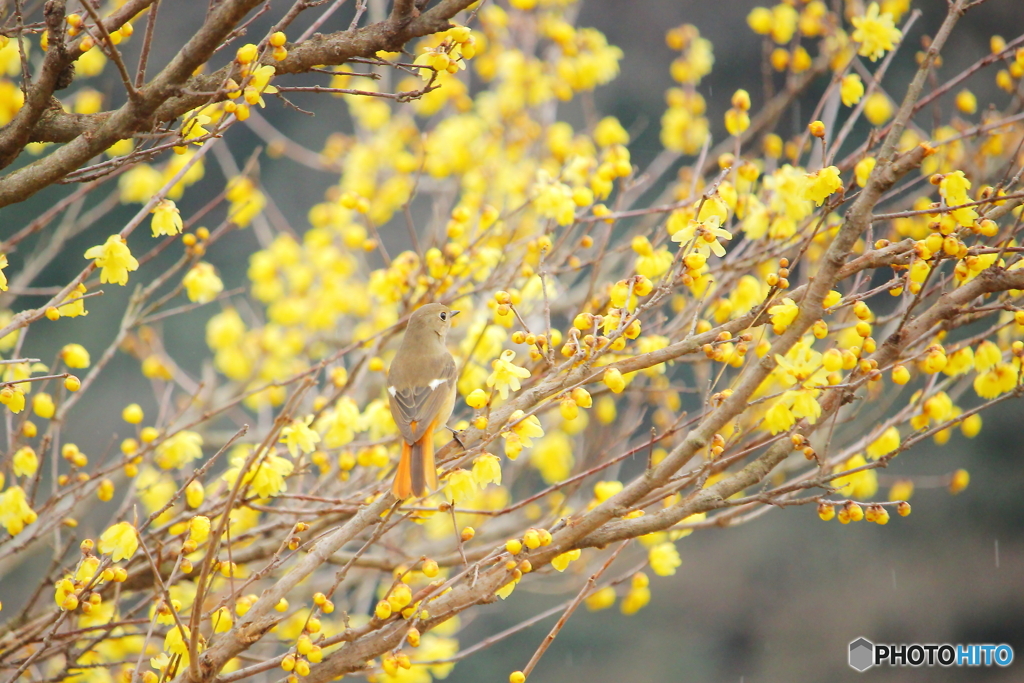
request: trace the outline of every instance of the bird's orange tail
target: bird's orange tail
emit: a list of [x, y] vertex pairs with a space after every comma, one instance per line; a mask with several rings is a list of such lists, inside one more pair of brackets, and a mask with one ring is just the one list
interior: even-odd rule
[[395, 497], [401, 501], [410, 498], [412, 494], [411, 464], [412, 446], [403, 439], [401, 455], [400, 459], [393, 483], [392, 491]]
[[436, 471], [434, 442], [433, 437], [435, 424], [431, 424], [419, 441], [412, 444], [402, 441], [402, 449], [401, 456], [393, 484], [392, 491], [396, 498], [404, 500], [414, 496], [425, 496], [438, 487]]

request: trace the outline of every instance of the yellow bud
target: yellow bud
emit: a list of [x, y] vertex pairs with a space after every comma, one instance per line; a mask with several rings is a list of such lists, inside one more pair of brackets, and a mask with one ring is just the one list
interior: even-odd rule
[[910, 372], [904, 365], [896, 365], [892, 371], [892, 379], [895, 384], [904, 385], [910, 380]]
[[625, 387], [625, 381], [620, 371], [616, 368], [609, 368], [605, 370], [603, 377], [603, 381], [605, 384], [612, 392], [617, 394], [622, 392]]
[[131, 425], [136, 425], [141, 422], [144, 416], [138, 403], [129, 403], [121, 413], [121, 419]]
[[258, 54], [258, 49], [256, 45], [250, 43], [242, 46], [236, 51], [236, 61], [241, 64], [247, 64], [255, 60]]
[[952, 494], [956, 494], [961, 492], [968, 486], [970, 479], [968, 471], [964, 469], [958, 469], [953, 475], [949, 485], [949, 489]]

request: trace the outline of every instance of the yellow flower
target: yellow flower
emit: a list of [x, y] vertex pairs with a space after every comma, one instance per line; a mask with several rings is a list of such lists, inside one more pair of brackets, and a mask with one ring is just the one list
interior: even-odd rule
[[600, 481], [595, 484], [593, 490], [595, 499], [600, 503], [602, 503], [620, 492], [623, 488], [622, 482], [615, 480]]
[[147, 164], [137, 164], [123, 174], [118, 180], [121, 203], [136, 203], [145, 204], [151, 198], [160, 191], [164, 183], [163, 176], [159, 170]]
[[861, 77], [857, 74], [849, 74], [842, 79], [840, 87], [840, 94], [842, 103], [846, 106], [851, 107], [855, 105], [860, 101], [864, 94], [865, 90]]
[[989, 371], [1002, 362], [1002, 352], [998, 346], [994, 342], [986, 340], [979, 345], [973, 355], [973, 364], [978, 373], [984, 373]]
[[[940, 182], [939, 187], [940, 193], [945, 200], [946, 206], [957, 206], [970, 203], [971, 199], [967, 191], [971, 188], [971, 183], [962, 171], [957, 170], [944, 176]], [[951, 211], [952, 216], [961, 227], [972, 227], [979, 216], [974, 207], [965, 207]]]
[[792, 299], [787, 297], [782, 300], [782, 303], [772, 306], [768, 310], [774, 330], [776, 334], [782, 334], [795, 319], [799, 313], [799, 308]]
[[821, 413], [821, 407], [816, 398], [819, 391], [814, 389], [805, 389], [791, 392], [786, 392], [793, 402], [791, 410], [794, 417], [799, 418], [806, 418], [810, 424], [815, 424]]
[[100, 553], [111, 556], [111, 560], [115, 562], [132, 557], [138, 548], [138, 540], [135, 527], [128, 522], [120, 522], [106, 529], [101, 536], [97, 547]]
[[718, 239], [732, 240], [732, 234], [720, 227], [721, 219], [719, 215], [712, 215], [702, 222], [691, 219], [686, 226], [672, 233], [671, 241], [687, 245], [693, 242], [693, 251], [707, 257], [711, 252], [720, 257], [725, 255], [725, 248], [719, 243]]
[[0, 291], [8, 291], [8, 282], [6, 274], [1, 271], [8, 266], [8, 260], [6, 254], [0, 254]]
[[28, 446], [23, 446], [14, 453], [12, 465], [12, 470], [15, 476], [34, 476], [38, 468], [38, 458], [34, 450]]
[[1011, 364], [999, 364], [987, 372], [979, 373], [975, 378], [973, 385], [976, 392], [981, 398], [990, 399], [1012, 390], [1017, 385], [1018, 373]]
[[648, 604], [650, 600], [649, 579], [644, 573], [640, 572], [633, 576], [630, 589], [620, 604], [620, 609], [624, 615], [630, 615], [635, 613]]
[[785, 397], [781, 397], [775, 401], [765, 414], [764, 419], [764, 427], [774, 435], [786, 431], [792, 427], [796, 421], [789, 404]]
[[512, 362], [516, 355], [514, 351], [508, 349], [503, 351], [500, 357], [492, 362], [493, 371], [486, 381], [486, 386], [495, 388], [502, 399], [506, 399], [510, 390], [517, 391], [521, 388], [520, 379], [530, 378], [530, 371], [516, 365]]
[[203, 143], [199, 138], [209, 135], [209, 131], [204, 127], [212, 121], [210, 116], [196, 112], [187, 114], [180, 130], [183, 140], [192, 142], [192, 144], [199, 145]]
[[11, 386], [8, 386], [0, 390], [0, 404], [7, 406], [10, 411], [16, 414], [21, 412], [25, 406], [25, 398], [23, 385], [19, 383]]
[[571, 442], [568, 436], [562, 431], [556, 431], [543, 438], [530, 454], [530, 462], [540, 472], [545, 483], [550, 484], [563, 480], [571, 473], [574, 462]]
[[856, 183], [861, 187], [865, 187], [872, 172], [876, 164], [876, 158], [868, 156], [862, 159], [855, 165], [854, 172]]
[[977, 110], [977, 98], [969, 89], [963, 89], [957, 93], [955, 100], [956, 107], [962, 112], [966, 114], [974, 114]]
[[60, 355], [67, 367], [77, 369], [89, 368], [90, 363], [90, 357], [88, 352], [84, 347], [79, 344], [72, 343], [64, 346], [61, 351]]
[[300, 450], [305, 453], [312, 453], [316, 448], [316, 444], [320, 442], [320, 435], [310, 428], [314, 415], [309, 415], [301, 419], [294, 419], [291, 424], [283, 428], [279, 442], [286, 444], [289, 452], [294, 459]]
[[544, 217], [553, 218], [560, 225], [568, 225], [573, 223], [576, 206], [571, 188], [563, 183], [551, 179], [542, 172], [535, 187], [536, 195], [534, 206], [538, 214]]
[[804, 191], [804, 198], [814, 201], [820, 207], [827, 197], [843, 187], [838, 168], [834, 166], [828, 166], [812, 174], [805, 175], [807, 182]]
[[[862, 500], [873, 497], [878, 489], [877, 475], [875, 469], [868, 469], [837, 478], [832, 483], [839, 491], [843, 495]], [[833, 471], [837, 473], [861, 467], [867, 464], [862, 454], [856, 454], [843, 464], [838, 465]]]
[[570, 563], [580, 558], [581, 554], [581, 549], [575, 549], [561, 554], [552, 559], [551, 564], [557, 571], [562, 572], [567, 568]]
[[[288, 459], [271, 454], [266, 454], [262, 461], [258, 461], [248, 469], [243, 479], [243, 484], [249, 484], [260, 498], [269, 498], [287, 490], [286, 478], [292, 473], [294, 466]], [[233, 456], [230, 461], [232, 466], [222, 475], [222, 479], [230, 484], [234, 485], [247, 458], [248, 447], [242, 447], [238, 454]]]
[[590, 611], [597, 611], [611, 607], [614, 604], [616, 597], [615, 589], [611, 586], [605, 586], [592, 594], [586, 598], [585, 603], [587, 607]]
[[609, 147], [613, 145], [625, 145], [629, 143], [629, 136], [627, 131], [623, 127], [617, 118], [613, 116], [608, 116], [599, 121], [594, 130], [593, 137], [596, 143], [601, 147]]
[[472, 473], [469, 471], [459, 468], [454, 470], [448, 475], [444, 490], [446, 498], [450, 501], [465, 501], [473, 499], [477, 492], [477, 485]]
[[203, 543], [209, 536], [211, 528], [211, 520], [207, 517], [198, 515], [189, 520], [189, 539], [193, 541], [197, 544]]
[[317, 428], [324, 438], [323, 444], [328, 448], [338, 448], [351, 442], [359, 425], [359, 410], [355, 401], [350, 397], [345, 396], [338, 400], [333, 409], [326, 410], [317, 422]]
[[669, 576], [676, 574], [676, 568], [682, 564], [675, 545], [671, 542], [664, 542], [652, 547], [649, 552], [649, 560], [652, 571], [659, 576]]
[[872, 61], [876, 61], [888, 51], [892, 50], [897, 42], [903, 37], [901, 31], [895, 28], [892, 14], [887, 12], [880, 14], [878, 3], [873, 2], [868, 8], [864, 16], [855, 17], [851, 20], [855, 28], [851, 36], [852, 40], [861, 44], [858, 51], [859, 55], [867, 57]]
[[194, 480], [187, 485], [185, 494], [187, 505], [191, 508], [195, 509], [201, 506], [205, 497], [205, 491], [203, 485], [198, 481]]
[[622, 392], [626, 386], [626, 382], [621, 373], [621, 371], [616, 368], [607, 368], [603, 375], [603, 381], [608, 388], [613, 392], [617, 394]]
[[[188, 667], [190, 661], [189, 652], [189, 645], [191, 636], [188, 627], [175, 625], [168, 632], [165, 637], [163, 650], [172, 656], [177, 655], [181, 657], [179, 667]], [[204, 640], [201, 635], [198, 641], [200, 650], [203, 650], [202, 645]]]
[[896, 450], [900, 445], [901, 441], [898, 429], [894, 426], [890, 426], [873, 442], [866, 449], [867, 454], [871, 459], [876, 460], [882, 456]]
[[483, 487], [492, 482], [500, 486], [502, 474], [500, 463], [500, 459], [495, 455], [488, 453], [483, 453], [474, 460], [472, 471], [473, 478], [478, 486]]
[[44, 419], [51, 419], [55, 413], [55, 406], [51, 395], [47, 393], [40, 393], [33, 396], [32, 404], [33, 410], [36, 415]]
[[890, 119], [893, 113], [893, 105], [890, 99], [883, 93], [876, 91], [869, 96], [864, 106], [864, 114], [870, 123], [876, 126], [883, 124]]
[[245, 176], [236, 176], [229, 181], [226, 188], [226, 197], [230, 204], [228, 212], [229, 219], [239, 227], [247, 227], [266, 205], [266, 199], [262, 192], [257, 188], [253, 180]]
[[165, 470], [180, 468], [192, 461], [202, 457], [203, 438], [198, 433], [185, 430], [177, 433], [163, 441], [156, 449], [155, 463]]
[[75, 588], [70, 576], [67, 576], [56, 582], [55, 591], [55, 602], [63, 611], [65, 608], [65, 604], [69, 602], [68, 607], [72, 605], [77, 606], [77, 598], [73, 601], [68, 601], [68, 596], [74, 594]]
[[58, 306], [58, 311], [61, 317], [76, 317], [89, 315], [84, 306], [85, 301], [81, 297], [88, 291], [84, 284], [80, 283], [65, 297], [64, 302], [72, 301], [69, 303], [65, 303]]
[[200, 262], [191, 268], [182, 281], [186, 289], [186, 293], [190, 301], [201, 303], [207, 303], [215, 299], [218, 294], [223, 291], [224, 285], [211, 264], [204, 262]]
[[92, 247], [85, 252], [85, 258], [94, 260], [97, 267], [101, 268], [100, 283], [114, 283], [124, 286], [128, 280], [128, 273], [138, 269], [139, 263], [132, 255], [123, 238], [118, 233], [110, 236], [104, 244]]
[[11, 486], [0, 495], [0, 522], [6, 529], [9, 534], [13, 536], [21, 532], [27, 524], [31, 524], [37, 519], [37, 515], [28, 504], [24, 490], [18, 486]]
[[178, 209], [173, 201], [169, 199], [163, 199], [152, 209], [153, 217], [151, 222], [152, 234], [155, 237], [162, 235], [174, 236], [183, 230], [183, 223]]

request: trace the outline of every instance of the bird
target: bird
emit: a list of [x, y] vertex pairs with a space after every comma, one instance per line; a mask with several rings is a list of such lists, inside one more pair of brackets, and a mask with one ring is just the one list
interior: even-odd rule
[[452, 413], [457, 393], [457, 369], [455, 361], [445, 343], [453, 319], [459, 312], [439, 303], [429, 303], [415, 310], [410, 318], [401, 344], [387, 374], [387, 390], [391, 412], [401, 435], [401, 455], [391, 490], [397, 499], [404, 500], [414, 496], [424, 497], [438, 486], [434, 455], [434, 432], [446, 426]]

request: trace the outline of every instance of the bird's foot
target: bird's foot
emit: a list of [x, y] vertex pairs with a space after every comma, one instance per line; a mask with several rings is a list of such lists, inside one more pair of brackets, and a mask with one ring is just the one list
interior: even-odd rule
[[465, 452], [466, 448], [463, 442], [460, 438], [463, 432], [446, 425], [446, 428], [452, 433], [452, 437]]

